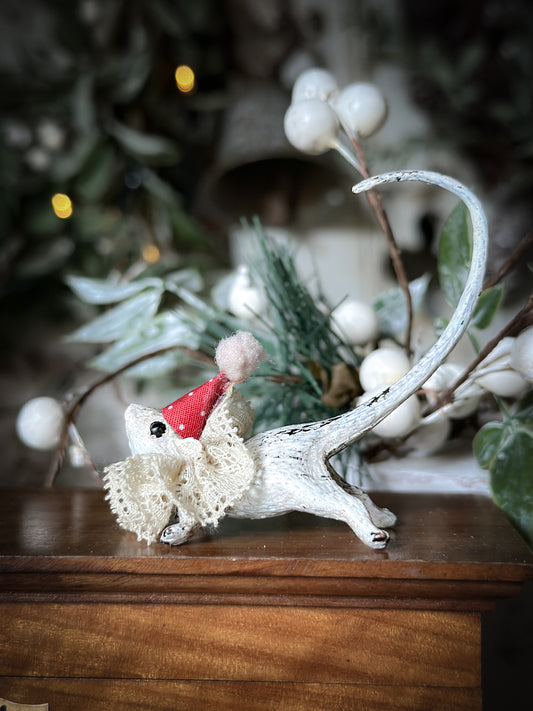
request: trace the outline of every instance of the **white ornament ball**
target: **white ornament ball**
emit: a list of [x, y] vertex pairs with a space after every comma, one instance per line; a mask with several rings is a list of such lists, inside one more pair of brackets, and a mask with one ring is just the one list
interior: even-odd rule
[[322, 154], [335, 147], [339, 128], [337, 116], [331, 107], [318, 99], [307, 99], [290, 105], [285, 114], [284, 121], [284, 128], [287, 139], [293, 146], [302, 152], [312, 155]]
[[411, 456], [424, 456], [432, 453], [440, 449], [448, 439], [451, 431], [451, 423], [449, 419], [443, 416], [428, 422], [421, 421], [420, 425], [411, 433], [406, 441], [406, 445], [414, 450]]
[[438, 395], [452, 385], [462, 371], [461, 367], [452, 363], [442, 363], [437, 369], [423, 385], [423, 389], [426, 390], [426, 397], [429, 403], [432, 404], [436, 401]]
[[364, 345], [376, 339], [378, 334], [378, 322], [377, 315], [374, 309], [366, 303], [358, 301], [354, 299], [347, 299], [332, 311], [332, 324], [336, 332], [352, 346]]
[[292, 94], [292, 103], [315, 98], [321, 101], [328, 101], [338, 90], [337, 82], [334, 77], [329, 71], [319, 68], [310, 68], [301, 73], [294, 83]]
[[487, 373], [476, 378], [476, 383], [482, 387], [495, 395], [503, 397], [515, 397], [521, 394], [527, 388], [527, 382], [520, 373], [513, 369], [511, 365], [512, 353], [516, 343], [516, 339], [512, 337], [504, 337], [485, 359], [481, 363], [476, 370], [481, 370], [487, 368], [495, 368], [494, 372]]
[[425, 383], [423, 387], [425, 389], [439, 393], [441, 392], [451, 385], [458, 375], [460, 370], [459, 366], [452, 364], [445, 363], [440, 365]]
[[397, 348], [381, 347], [371, 352], [365, 357], [360, 366], [359, 377], [361, 385], [365, 391], [372, 391], [378, 388], [384, 388], [392, 384], [398, 380], [410, 370], [410, 362], [405, 352]]
[[[408, 398], [373, 428], [373, 433], [384, 438], [393, 438], [402, 437], [413, 431], [419, 424], [421, 416], [420, 404], [417, 397], [414, 395]], [[363, 394], [359, 399], [359, 403], [365, 402], [382, 393], [382, 387], [377, 389]]]
[[27, 402], [20, 410], [16, 422], [16, 431], [21, 441], [29, 447], [39, 450], [51, 450], [59, 445], [65, 421], [64, 411], [60, 403], [52, 397], [38, 397]]
[[[444, 411], [445, 416], [451, 419], [462, 419], [467, 417], [474, 413], [478, 408], [482, 392], [480, 388], [473, 383], [471, 386], [449, 405], [447, 405]], [[454, 363], [445, 363], [440, 365], [430, 378], [424, 384], [424, 390], [433, 391], [439, 394], [451, 386], [463, 372], [464, 368], [458, 364]], [[430, 404], [435, 402], [435, 397], [430, 391], [426, 395]]]
[[474, 387], [453, 401], [450, 407], [446, 409], [446, 415], [451, 419], [463, 419], [473, 414], [478, 409], [481, 397], [481, 395], [478, 388]]
[[511, 365], [522, 377], [531, 382], [533, 381], [533, 326], [529, 326], [516, 337], [511, 349]]
[[248, 269], [245, 265], [241, 265], [238, 269], [237, 275], [228, 296], [228, 307], [229, 311], [239, 318], [246, 319], [252, 319], [264, 313], [266, 305], [265, 298], [263, 292], [256, 286], [252, 282]]
[[476, 382], [484, 388], [495, 395], [502, 397], [518, 397], [527, 387], [527, 382], [520, 373], [509, 367], [496, 372], [486, 374], [476, 379]]
[[335, 107], [341, 122], [357, 135], [363, 138], [369, 137], [378, 131], [386, 120], [388, 110], [386, 101], [382, 93], [375, 85], [368, 83], [354, 83], [344, 88], [336, 100]]

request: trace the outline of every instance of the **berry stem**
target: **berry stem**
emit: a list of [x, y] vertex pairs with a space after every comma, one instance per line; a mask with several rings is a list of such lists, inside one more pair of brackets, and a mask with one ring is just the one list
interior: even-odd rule
[[[407, 277], [398, 246], [384, 206], [381, 195], [376, 189], [371, 189], [366, 193], [366, 197], [379, 225], [386, 237], [389, 254], [398, 283], [405, 296], [407, 311], [407, 324], [404, 347], [408, 356], [412, 356], [411, 340], [413, 317], [413, 311], [412, 300]], [[356, 159], [343, 147], [338, 144], [337, 149], [342, 156], [366, 179], [371, 177], [362, 148], [356, 136], [343, 124], [344, 129], [350, 140], [356, 155]]]
[[529, 248], [533, 246], [533, 233], [527, 233], [521, 240], [513, 252], [507, 260], [498, 270], [493, 276], [486, 280], [483, 286], [483, 290], [488, 289], [498, 284], [515, 266], [522, 258]]

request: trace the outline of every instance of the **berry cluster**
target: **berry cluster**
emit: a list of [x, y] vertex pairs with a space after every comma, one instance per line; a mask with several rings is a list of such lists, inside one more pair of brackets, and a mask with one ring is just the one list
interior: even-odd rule
[[340, 147], [339, 134], [341, 126], [349, 136], [357, 139], [370, 137], [381, 128], [387, 116], [387, 103], [381, 91], [374, 84], [362, 82], [354, 83], [340, 89], [331, 73], [323, 69], [313, 68], [302, 73], [294, 84], [291, 104], [285, 114], [284, 123], [285, 134], [290, 143], [301, 152], [313, 155], [318, 155]]

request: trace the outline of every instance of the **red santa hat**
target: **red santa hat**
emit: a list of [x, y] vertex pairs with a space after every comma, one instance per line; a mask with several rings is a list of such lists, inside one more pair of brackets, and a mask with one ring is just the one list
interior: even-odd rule
[[265, 351], [251, 333], [240, 331], [235, 334], [219, 342], [215, 355], [215, 360], [220, 370], [219, 374], [162, 409], [162, 414], [167, 423], [183, 438], [191, 437], [198, 439], [203, 431], [206, 421], [230, 383], [241, 382], [251, 375], [260, 363], [267, 358]]

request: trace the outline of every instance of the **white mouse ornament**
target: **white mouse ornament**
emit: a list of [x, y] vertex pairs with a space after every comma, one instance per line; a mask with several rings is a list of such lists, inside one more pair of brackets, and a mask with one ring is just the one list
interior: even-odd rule
[[343, 521], [348, 524], [363, 543], [375, 549], [385, 548], [390, 537], [386, 529], [394, 525], [396, 518], [390, 511], [377, 507], [364, 491], [343, 481], [333, 469], [330, 459], [371, 430], [420, 389], [451, 352], [468, 325], [482, 287], [487, 245], [486, 217], [477, 198], [457, 181], [439, 174], [421, 171], [398, 171], [367, 179], [354, 187], [354, 192], [362, 192], [387, 183], [417, 181], [440, 186], [460, 197], [469, 209], [472, 225], [472, 255], [470, 268], [462, 296], [448, 324], [436, 342], [410, 370], [372, 397], [348, 412], [322, 421], [283, 426], [244, 440], [252, 424], [252, 409], [236, 392], [233, 385], [249, 376], [267, 355], [251, 334], [241, 331], [218, 344], [215, 360], [222, 372], [211, 380], [160, 411], [131, 404], [126, 412], [126, 426], [132, 454], [127, 460], [109, 466], [104, 473], [104, 482], [111, 506], [121, 525], [149, 542], [157, 540], [176, 545], [187, 541], [198, 527], [217, 524], [222, 517], [259, 519], [300, 511]]
[[265, 350], [249, 332], [239, 332], [219, 343], [214, 358], [220, 369], [218, 375], [159, 411], [132, 403], [125, 412], [126, 429], [132, 456], [105, 469], [103, 478], [108, 500], [121, 526], [136, 533], [138, 538], [153, 542], [177, 513], [180, 521], [173, 529], [174, 537], [185, 540], [198, 526], [215, 525], [251, 484], [255, 473], [254, 463], [243, 441], [252, 428], [253, 414], [249, 405], [234, 389], [234, 383], [246, 379], [266, 357]]

